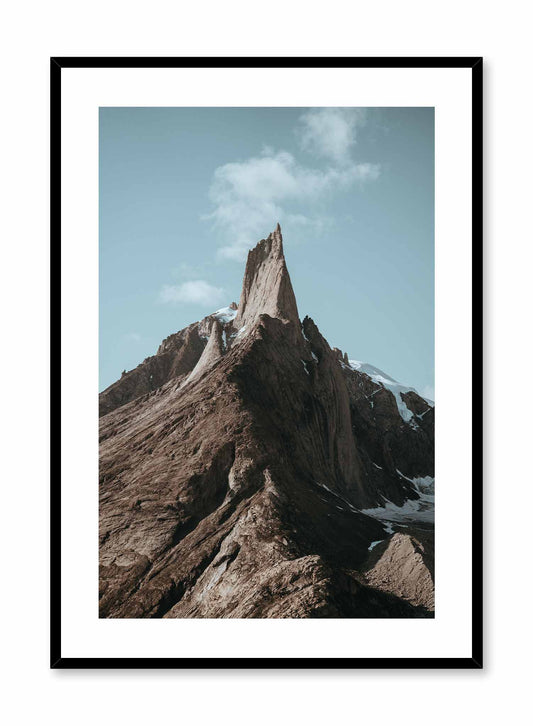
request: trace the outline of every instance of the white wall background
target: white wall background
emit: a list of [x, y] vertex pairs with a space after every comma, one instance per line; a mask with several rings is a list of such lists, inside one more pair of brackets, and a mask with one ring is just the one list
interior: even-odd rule
[[[529, 710], [530, 581], [528, 497], [532, 479], [529, 461], [530, 418], [531, 282], [531, 87], [530, 30], [525, 3], [511, 0], [497, 10], [479, 0], [439, 2], [383, 0], [376, 4], [332, 1], [319, 4], [273, 0], [265, 4], [231, 0], [182, 5], [175, 2], [51, 2], [12, 3], [2, 17], [1, 201], [2, 373], [2, 591], [1, 603], [3, 708], [9, 723], [97, 724], [183, 722], [226, 724], [314, 724], [348, 722], [462, 724], [471, 720], [522, 723]], [[48, 670], [48, 96], [49, 55], [481, 55], [485, 56], [486, 172], [486, 530], [486, 667], [484, 671], [432, 672], [172, 672], [52, 672]]]

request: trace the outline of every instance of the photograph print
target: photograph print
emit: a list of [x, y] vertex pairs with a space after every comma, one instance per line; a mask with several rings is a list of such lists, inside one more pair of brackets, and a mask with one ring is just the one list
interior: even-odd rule
[[329, 618], [428, 619], [435, 615], [434, 518], [435, 502], [434, 271], [434, 107], [327, 107], [103, 107], [99, 109], [99, 617], [103, 619], [267, 618]]

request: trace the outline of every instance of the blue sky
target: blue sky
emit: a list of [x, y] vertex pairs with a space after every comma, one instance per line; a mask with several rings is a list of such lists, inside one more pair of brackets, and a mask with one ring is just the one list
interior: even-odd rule
[[298, 303], [300, 316], [311, 315], [330, 344], [348, 352], [349, 357], [368, 362], [432, 398], [434, 382], [434, 113], [432, 108], [100, 108], [100, 198], [100, 391], [154, 352], [163, 338], [239, 298], [247, 251], [281, 222], [287, 263]]

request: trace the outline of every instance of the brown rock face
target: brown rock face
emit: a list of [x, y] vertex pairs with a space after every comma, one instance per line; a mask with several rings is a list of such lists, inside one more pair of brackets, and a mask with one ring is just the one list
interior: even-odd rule
[[399, 412], [394, 395], [383, 386], [375, 382], [367, 375], [342, 365], [342, 372], [349, 395], [352, 427], [358, 446], [365, 476], [372, 480], [372, 490], [374, 495], [401, 505], [406, 497], [417, 499], [417, 491], [398, 472], [410, 478], [422, 476], [434, 476], [434, 409], [416, 393], [401, 394], [406, 404], [415, 415], [412, 424], [405, 422]]
[[377, 547], [374, 551], [364, 575], [365, 582], [375, 588], [395, 595], [416, 606], [421, 606], [430, 611], [434, 611], [434, 588], [432, 540], [427, 537], [427, 533], [418, 532], [416, 537], [412, 535], [397, 533]]
[[161, 344], [156, 355], [148, 358], [133, 370], [123, 374], [121, 378], [100, 394], [99, 407], [101, 416], [143, 395], [148, 394], [157, 389], [171, 379], [190, 373], [198, 362], [204, 349], [206, 337], [210, 328], [210, 321], [206, 319], [188, 327], [164, 340]]
[[[100, 445], [100, 617], [276, 617], [427, 617], [432, 614], [430, 597], [418, 597], [413, 578], [386, 588], [397, 558], [369, 566], [369, 545], [381, 540], [372, 555], [389, 540], [390, 528], [358, 510], [381, 505], [386, 497], [399, 504], [418, 495], [409, 481], [395, 472], [398, 467], [408, 477], [432, 475], [433, 459], [427, 431], [420, 426], [406, 428], [391, 394], [348, 366], [346, 357], [333, 352], [311, 319], [300, 320], [282, 249], [280, 227], [250, 252], [237, 316], [214, 314], [165, 340], [157, 353], [101, 394]], [[400, 563], [416, 559], [417, 552], [410, 539], [400, 547]], [[379, 407], [369, 407], [366, 390], [383, 399]]]

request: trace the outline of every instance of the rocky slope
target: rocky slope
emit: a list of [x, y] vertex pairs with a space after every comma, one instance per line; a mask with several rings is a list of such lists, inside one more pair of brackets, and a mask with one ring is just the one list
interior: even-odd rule
[[[337, 349], [331, 349], [310, 317], [301, 321], [284, 256], [280, 226], [249, 253], [239, 305], [234, 304], [167, 338], [154, 355], [100, 394], [100, 617], [428, 617], [433, 613], [431, 547], [426, 545], [425, 566], [420, 565], [420, 541], [415, 534], [391, 535], [402, 523], [390, 521], [389, 508], [414, 514], [428, 498], [419, 485], [433, 478], [433, 407], [412, 390], [394, 392], [363, 371]], [[432, 540], [431, 524], [425, 518], [424, 538]], [[395, 536], [405, 538], [396, 553]]]

